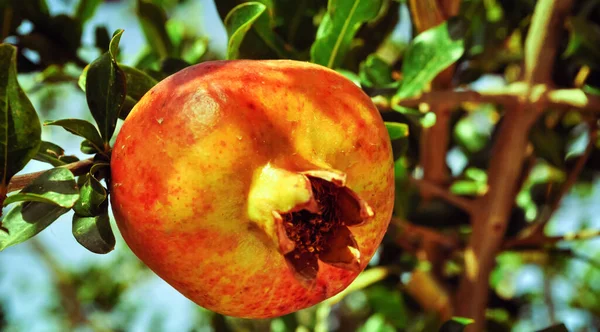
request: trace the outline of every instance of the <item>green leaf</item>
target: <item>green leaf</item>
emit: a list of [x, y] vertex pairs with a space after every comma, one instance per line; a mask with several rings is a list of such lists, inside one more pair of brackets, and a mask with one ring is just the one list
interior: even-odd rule
[[361, 79], [362, 84], [368, 87], [382, 87], [382, 88], [394, 85], [397, 83], [392, 80], [392, 72], [391, 68], [388, 64], [375, 54], [370, 54], [365, 61], [361, 62], [360, 66], [359, 75]]
[[471, 180], [458, 180], [453, 182], [449, 190], [454, 194], [458, 195], [479, 196], [483, 195], [487, 192], [488, 188], [487, 183], [479, 182]]
[[475, 321], [473, 319], [461, 317], [453, 317], [452, 319], [445, 322], [440, 328], [439, 332], [460, 332], [464, 331], [465, 327], [471, 324]]
[[406, 137], [409, 135], [409, 128], [407, 124], [391, 122], [385, 122], [385, 125], [391, 140], [394, 140]]
[[298, 57], [291, 50], [292, 46], [285, 43], [285, 41], [274, 31], [275, 25], [275, 12], [274, 5], [272, 0], [262, 0], [261, 2], [266, 6], [265, 10], [256, 20], [253, 25], [254, 30], [263, 41], [270, 48], [281, 58], [288, 59]]
[[167, 16], [163, 8], [151, 2], [141, 0], [137, 0], [137, 13], [145, 36], [148, 43], [156, 54], [161, 58], [175, 55], [173, 53], [174, 47], [165, 27], [167, 23]]
[[6, 188], [11, 178], [27, 164], [36, 154], [41, 142], [41, 128], [38, 116], [34, 108], [17, 81], [16, 57], [17, 51], [15, 47], [7, 44], [0, 44], [0, 202], [5, 198]]
[[53, 143], [45, 141], [41, 141], [40, 147], [37, 153], [33, 159], [43, 162], [49, 163], [55, 167], [64, 165], [68, 163], [60, 159], [64, 156], [64, 150], [59, 146]]
[[126, 97], [126, 78], [124, 73], [117, 63], [116, 59], [116, 55], [120, 38], [124, 30], [119, 29], [114, 34], [110, 44], [109, 51], [105, 53], [89, 65], [85, 81], [87, 102], [91, 112], [100, 130], [100, 133], [105, 143], [109, 142], [114, 132], [119, 115]]
[[395, 290], [391, 290], [388, 288], [381, 285], [372, 285], [367, 291], [367, 296], [371, 307], [374, 312], [383, 315], [386, 321], [394, 325], [395, 330], [400, 330], [405, 329], [407, 324], [410, 320], [408, 316], [408, 312], [403, 299], [401, 292]]
[[84, 217], [98, 216], [102, 210], [106, 209], [107, 203], [107, 192], [100, 182], [96, 179], [92, 172], [89, 172], [85, 177], [85, 182], [81, 187], [79, 193], [79, 200], [74, 204], [73, 209], [77, 215]]
[[62, 120], [50, 121], [46, 121], [43, 125], [50, 125], [59, 126], [63, 128], [69, 132], [73, 134], [84, 138], [90, 142], [98, 152], [104, 152], [104, 144], [101, 137], [96, 128], [93, 124], [87, 121], [79, 119], [60, 119]]
[[237, 59], [239, 52], [239, 48], [246, 34], [252, 26], [252, 25], [267, 8], [264, 4], [257, 2], [247, 2], [237, 6], [230, 11], [224, 21], [225, 26], [229, 37], [227, 51], [227, 59]]
[[44, 172], [22, 190], [18, 193], [7, 197], [3, 205], [21, 201], [29, 201], [53, 204], [65, 208], [71, 208], [79, 198], [79, 195], [74, 176], [69, 169], [57, 167]]
[[80, 145], [80, 150], [82, 153], [89, 154], [96, 154], [97, 152], [97, 151], [93, 144], [91, 143], [87, 140], [83, 140]]
[[121, 65], [121, 67], [126, 76], [127, 88], [127, 96], [133, 98], [136, 102], [140, 100], [142, 96], [146, 94], [150, 89], [159, 82], [144, 72], [135, 68], [129, 66]]
[[91, 18], [92, 18], [98, 7], [104, 0], [79, 0], [74, 17], [78, 18], [82, 25], [86, 22]]
[[115, 238], [111, 228], [108, 214], [106, 211], [98, 216], [89, 217], [85, 217], [75, 214], [73, 218], [73, 224], [72, 231], [77, 242], [90, 251], [99, 254], [105, 254], [113, 250], [115, 245]]
[[361, 82], [361, 78], [357, 74], [352, 71], [344, 69], [338, 68], [335, 71], [341, 74], [352, 82], [359, 87], [362, 87]]
[[450, 26], [448, 22], [444, 23], [425, 31], [417, 36], [412, 42], [406, 52], [402, 67], [403, 79], [399, 90], [392, 100], [392, 104], [396, 104], [399, 100], [417, 95], [441, 72], [459, 59], [464, 54], [464, 42], [462, 37], [456, 37], [462, 33], [456, 31], [461, 28], [460, 23], [454, 23]]
[[339, 67], [350, 47], [354, 37], [361, 25], [367, 21], [374, 19], [379, 12], [382, 2], [381, 0], [329, 0], [328, 5], [328, 9], [321, 23], [317, 32], [316, 39], [311, 48], [311, 61], [331, 68], [335, 68]]
[[379, 267], [375, 267], [365, 270], [345, 289], [341, 292], [323, 302], [324, 305], [328, 305], [332, 306], [337, 303], [338, 303], [346, 296], [350, 293], [363, 289], [376, 283], [386, 278], [392, 271], [388, 268], [380, 266]]
[[578, 64], [591, 66], [591, 68], [598, 69], [600, 66], [600, 61], [598, 60], [600, 56], [600, 26], [592, 21], [588, 21], [589, 18], [582, 16], [571, 17], [568, 24], [570, 32], [569, 42], [562, 56], [564, 58], [573, 58]]
[[364, 324], [356, 331], [361, 332], [368, 332], [372, 331], [385, 332], [394, 332], [398, 330], [388, 323], [387, 323], [384, 314], [376, 313], [368, 318]]
[[6, 248], [23, 242], [34, 236], [47, 227], [59, 217], [70, 210], [53, 204], [34, 202], [25, 202], [15, 205], [6, 215], [0, 225], [0, 252]]
[[561, 324], [554, 325], [544, 329], [537, 331], [538, 332], [569, 332], [569, 331], [564, 324], [561, 323]]
[[[119, 117], [125, 119], [129, 112], [147, 91], [148, 91], [159, 82], [157, 80], [146, 73], [136, 68], [120, 64], [119, 66], [125, 74], [126, 82], [126, 97], [121, 110]], [[83, 71], [79, 78], [78, 84], [84, 92], [87, 79], [87, 72], [89, 66], [83, 69]]]

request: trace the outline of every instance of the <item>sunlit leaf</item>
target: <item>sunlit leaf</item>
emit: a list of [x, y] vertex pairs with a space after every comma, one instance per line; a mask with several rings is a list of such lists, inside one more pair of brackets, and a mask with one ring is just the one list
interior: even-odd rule
[[23, 202], [15, 205], [5, 216], [0, 225], [0, 252], [8, 247], [24, 242], [37, 234], [47, 227], [59, 217], [70, 210], [68, 208], [64, 208], [54, 204], [41, 203], [37, 202]]
[[85, 81], [87, 102], [91, 112], [100, 130], [100, 133], [105, 143], [109, 142], [114, 132], [119, 114], [125, 100], [126, 92], [126, 78], [124, 73], [117, 63], [116, 59], [116, 55], [120, 38], [124, 30], [117, 30], [114, 34], [110, 44], [109, 51], [105, 53], [89, 65]]
[[53, 121], [48, 121], [43, 124], [48, 125], [59, 126], [63, 128], [69, 132], [73, 134], [84, 138], [90, 142], [98, 152], [104, 151], [104, 144], [101, 137], [96, 128], [93, 124], [87, 121], [79, 119], [63, 119], [59, 120]]
[[252, 26], [252, 25], [267, 8], [264, 4], [257, 2], [247, 2], [237, 6], [230, 11], [224, 21], [225, 26], [229, 37], [227, 51], [227, 59], [237, 59], [239, 52], [239, 48], [246, 34]]
[[341, 292], [334, 296], [326, 300], [324, 303], [328, 305], [333, 305], [337, 303], [343, 299], [346, 295], [357, 290], [363, 289], [377, 282], [382, 280], [387, 277], [391, 273], [390, 269], [383, 267], [375, 267], [364, 271], [345, 289]]
[[77, 242], [90, 251], [99, 254], [105, 254], [113, 250], [115, 245], [115, 238], [111, 228], [108, 214], [106, 211], [98, 216], [89, 217], [85, 217], [75, 214], [73, 217], [73, 225], [72, 231]]
[[368, 318], [364, 324], [358, 330], [358, 332], [368, 332], [372, 331], [385, 332], [394, 332], [398, 330], [387, 322], [384, 315], [379, 313], [376, 313]]
[[440, 328], [439, 332], [463, 332], [466, 327], [474, 322], [474, 320], [469, 318], [459, 317], [454, 317], [450, 320], [445, 322]]
[[414, 39], [406, 52], [402, 67], [403, 79], [398, 92], [394, 97], [393, 104], [397, 104], [399, 100], [419, 94], [438, 74], [455, 62], [464, 54], [464, 43], [461, 30], [462, 26], [460, 22], [451, 24], [445, 22], [420, 34]]
[[409, 134], [409, 128], [407, 124], [391, 122], [385, 122], [385, 125], [388, 131], [391, 140], [395, 140], [401, 138], [407, 137]]
[[316, 39], [311, 48], [311, 61], [318, 64], [332, 68], [336, 68], [340, 65], [349, 49], [355, 35], [362, 24], [376, 17], [379, 12], [382, 2], [381, 0], [330, 0], [328, 3], [328, 10], [320, 24], [317, 34]]
[[11, 178], [27, 164], [36, 154], [41, 141], [41, 128], [38, 116], [31, 103], [19, 85], [17, 78], [16, 57], [17, 51], [15, 47], [7, 44], [0, 44], [0, 170], [0, 202], [5, 198], [6, 188]]
[[[130, 111], [146, 92], [150, 90], [153, 86], [157, 84], [159, 80], [157, 80], [146, 73], [136, 68], [127, 65], [119, 64], [119, 66], [125, 75], [126, 85], [126, 97], [121, 110], [118, 116], [124, 120]], [[79, 78], [78, 84], [84, 92], [87, 79], [87, 71], [89, 67], [88, 65], [83, 71]]]
[[7, 197], [3, 204], [6, 205], [16, 202], [23, 201], [28, 201], [52, 204], [66, 208], [71, 208], [79, 198], [78, 191], [74, 176], [69, 169], [57, 167], [44, 172], [22, 190], [18, 193]]

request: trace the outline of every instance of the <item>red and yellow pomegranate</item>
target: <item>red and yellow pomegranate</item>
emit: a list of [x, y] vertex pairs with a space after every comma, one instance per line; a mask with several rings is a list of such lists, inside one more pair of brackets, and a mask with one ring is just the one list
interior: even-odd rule
[[380, 243], [390, 220], [394, 196], [392, 155], [387, 131], [377, 110], [366, 95], [346, 78], [324, 67], [297, 61], [240, 61], [208, 62], [185, 69], [164, 80], [147, 93], [127, 117], [117, 139], [112, 154], [112, 207], [123, 237], [135, 254], [168, 283], [199, 305], [222, 314], [251, 318], [263, 318], [283, 315], [315, 304], [345, 289], [365, 267]]

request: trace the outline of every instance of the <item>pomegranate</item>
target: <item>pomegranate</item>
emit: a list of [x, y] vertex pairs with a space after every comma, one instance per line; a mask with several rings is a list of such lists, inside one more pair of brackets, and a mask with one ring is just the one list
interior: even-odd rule
[[159, 83], [142, 98], [125, 120], [112, 151], [111, 201], [116, 221], [125, 240], [135, 254], [158, 275], [187, 297], [203, 307], [227, 315], [249, 318], [277, 317], [315, 304], [345, 289], [366, 266], [380, 243], [391, 218], [394, 193], [393, 161], [388, 134], [378, 111], [361, 89], [336, 72], [314, 64], [284, 60], [255, 61], [240, 60], [207, 62], [184, 69]]

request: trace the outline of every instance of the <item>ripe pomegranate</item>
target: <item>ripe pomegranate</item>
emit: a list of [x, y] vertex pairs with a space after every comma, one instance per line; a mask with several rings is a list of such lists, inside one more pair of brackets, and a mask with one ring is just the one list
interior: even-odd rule
[[157, 274], [190, 299], [203, 307], [227, 315], [250, 318], [262, 318], [280, 316], [315, 304], [343, 290], [365, 268], [381, 241], [391, 217], [394, 192], [393, 160], [388, 135], [379, 113], [370, 100], [358, 87], [336, 72], [314, 64], [286, 60], [264, 61], [209, 61], [183, 70], [159, 83], [142, 98], [126, 119], [115, 143], [112, 155], [111, 197], [115, 218], [125, 240], [135, 254]]

